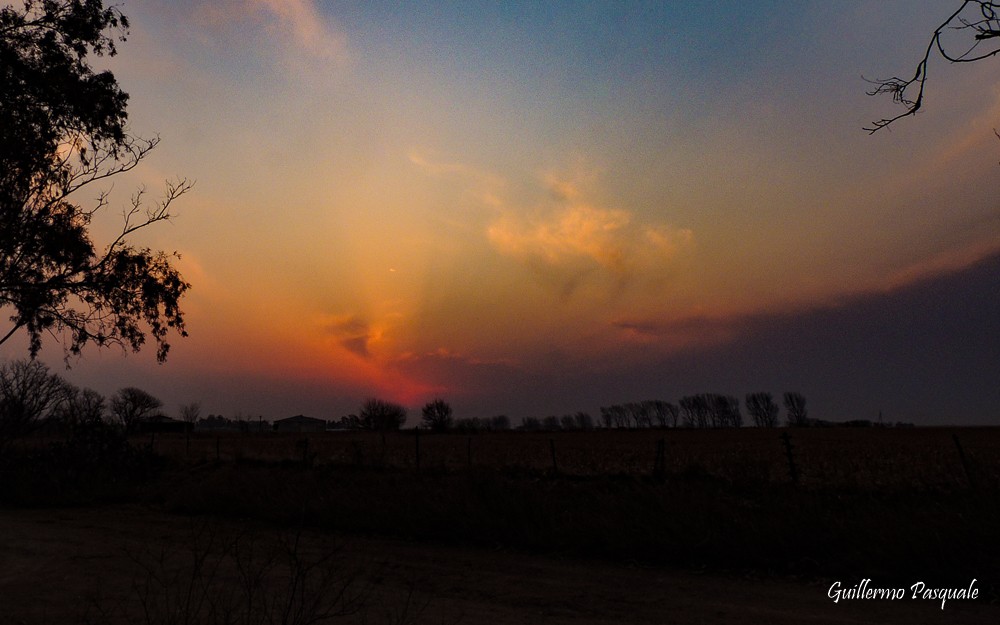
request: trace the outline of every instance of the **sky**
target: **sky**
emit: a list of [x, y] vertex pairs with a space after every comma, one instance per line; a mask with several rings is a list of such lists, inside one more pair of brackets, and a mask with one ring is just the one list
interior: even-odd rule
[[[834, 420], [879, 418], [927, 424], [996, 424], [1000, 418], [1000, 215], [994, 181], [1000, 173], [1000, 60], [958, 66], [932, 60], [924, 110], [871, 136], [863, 128], [900, 110], [889, 98], [868, 97], [868, 79], [910, 74], [951, 4], [875, 0], [831, 2], [329, 2], [318, 0], [135, 0], [122, 3], [133, 27], [117, 58], [99, 60], [129, 94], [130, 127], [140, 136], [160, 135], [161, 143], [139, 168], [115, 182], [113, 196], [122, 205], [140, 184], [154, 197], [167, 179], [188, 178], [196, 187], [175, 204], [172, 221], [140, 234], [136, 243], [182, 254], [178, 266], [192, 286], [184, 304], [190, 337], [174, 339], [168, 362], [157, 366], [152, 350], [137, 354], [89, 349], [66, 370], [60, 345], [47, 345], [41, 358], [71, 382], [109, 395], [122, 386], [141, 386], [163, 400], [167, 414], [196, 401], [204, 413], [277, 419], [297, 414], [337, 419], [373, 395], [406, 405], [415, 423], [421, 404], [441, 396], [460, 417], [564, 414], [616, 403], [700, 393], [802, 392], [813, 417]], [[121, 218], [110, 209], [95, 226], [95, 239], [109, 240]], [[24, 352], [16, 342], [2, 348], [9, 358]]]

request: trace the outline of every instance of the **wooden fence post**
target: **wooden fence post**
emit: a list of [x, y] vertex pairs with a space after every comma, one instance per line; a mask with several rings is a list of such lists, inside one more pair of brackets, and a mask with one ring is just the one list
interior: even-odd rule
[[219, 462], [220, 460], [220, 447], [221, 445], [220, 440], [220, 436], [217, 435], [216, 442], [216, 461]]
[[472, 438], [470, 435], [467, 439], [467, 464], [468, 468], [472, 468]]
[[552, 469], [553, 473], [558, 473], [558, 469], [555, 443], [554, 439], [550, 438], [549, 442], [552, 465]]
[[788, 464], [789, 474], [793, 483], [798, 484], [799, 480], [799, 472], [795, 462], [790, 435], [789, 435], [787, 431], [781, 435], [784, 445]]

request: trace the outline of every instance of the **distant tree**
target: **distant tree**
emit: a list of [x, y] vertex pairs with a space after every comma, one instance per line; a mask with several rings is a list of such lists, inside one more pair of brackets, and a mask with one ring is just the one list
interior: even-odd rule
[[492, 419], [486, 419], [478, 417], [473, 417], [469, 418], [461, 418], [454, 420], [453, 429], [458, 432], [465, 433], [476, 433], [492, 429]]
[[577, 429], [577, 422], [574, 414], [566, 414], [559, 417], [559, 422], [561, 429], [566, 430], [573, 430]]
[[777, 427], [779, 407], [774, 401], [772, 395], [766, 392], [757, 392], [746, 395], [745, 402], [747, 410], [753, 420], [755, 426], [763, 428], [772, 428]]
[[362, 406], [359, 415], [360, 424], [364, 429], [380, 431], [399, 430], [406, 421], [407, 411], [403, 406], [376, 398], [368, 398]]
[[[912, 77], [907, 79], [896, 77], [868, 81], [876, 86], [867, 95], [889, 94], [895, 102], [903, 105], [903, 112], [894, 116], [878, 120], [865, 130], [873, 133], [904, 117], [916, 114], [923, 104], [924, 89], [928, 71], [928, 63], [935, 51], [944, 59], [951, 63], [969, 63], [978, 61], [1000, 54], [1000, 3], [990, 0], [966, 0], [959, 3], [957, 8], [934, 31]], [[948, 32], [948, 42], [944, 39]]]
[[667, 427], [670, 419], [667, 409], [668, 402], [660, 400], [647, 400], [642, 402], [645, 407], [646, 411], [650, 418], [651, 424], [661, 428]]
[[641, 402], [631, 402], [625, 405], [631, 422], [635, 428], [647, 428], [652, 427], [653, 421], [653, 416], [650, 403], [646, 401]]
[[683, 413], [683, 423], [684, 427], [691, 428], [696, 427], [697, 423], [696, 396], [684, 396], [679, 401], [679, 405], [680, 409]]
[[742, 427], [743, 419], [739, 401], [735, 396], [717, 394], [711, 396], [711, 410], [717, 427]]
[[117, 345], [139, 351], [149, 335], [156, 343], [158, 361], [167, 358], [169, 331], [186, 336], [180, 300], [189, 287], [172, 264], [176, 256], [132, 246], [128, 239], [139, 230], [170, 218], [169, 205], [192, 187], [186, 180], [168, 184], [163, 198], [152, 206], [145, 202], [142, 188], [132, 196], [119, 231], [102, 249], [89, 238], [92, 219], [110, 203], [107, 189], [86, 192], [96, 200], [86, 208], [77, 201], [84, 190], [132, 169], [158, 144], [158, 139], [141, 139], [128, 132], [126, 106], [128, 98], [110, 71], [93, 72], [89, 56], [116, 55], [116, 42], [126, 34], [129, 22], [117, 7], [104, 8], [102, 0], [25, 0], [0, 8], [0, 286], [0, 308], [10, 308], [12, 327], [0, 333], [0, 345], [22, 329], [27, 332], [31, 357], [40, 351], [44, 333], [65, 333], [67, 355], [77, 355], [86, 344], [101, 346]]
[[728, 426], [738, 428], [743, 427], [743, 418], [740, 401], [737, 397], [728, 394], [726, 397], [729, 407], [728, 414]]
[[351, 430], [362, 429], [360, 418], [354, 414], [351, 414], [340, 417], [336, 422], [335, 429], [344, 429]]
[[185, 404], [180, 406], [180, 416], [182, 421], [193, 424], [198, 421], [201, 413], [201, 408], [200, 404], [196, 402], [191, 402], [193, 403]]
[[119, 390], [111, 399], [110, 405], [111, 413], [120, 423], [126, 432], [133, 432], [141, 421], [159, 415], [158, 410], [163, 406], [163, 402], [144, 390], [134, 387], [126, 387]]
[[12, 441], [29, 433], [41, 419], [49, 417], [67, 397], [68, 385], [57, 375], [50, 373], [48, 367], [36, 360], [15, 360], [0, 364], [0, 457], [4, 454], [6, 448]]
[[629, 402], [615, 406], [618, 417], [619, 427], [626, 428], [631, 428], [635, 427], [637, 415], [634, 409], [636, 404]]
[[663, 402], [662, 409], [666, 412], [668, 419], [669, 426], [676, 428], [678, 425], [680, 411], [678, 406], [669, 402]]
[[706, 394], [705, 399], [708, 410], [710, 426], [714, 428], [724, 427], [726, 419], [726, 412], [728, 408], [724, 396], [716, 394]]
[[545, 417], [542, 421], [542, 425], [544, 430], [551, 431], [556, 431], [561, 429], [561, 425], [559, 417], [552, 415]]
[[66, 399], [62, 404], [59, 410], [59, 419], [68, 424], [85, 423], [103, 421], [107, 410], [107, 403], [105, 397], [95, 390], [87, 388], [81, 389], [67, 385]]
[[575, 425], [576, 429], [583, 430], [590, 430], [594, 429], [594, 421], [589, 413], [580, 411], [574, 414]]
[[616, 422], [616, 427], [621, 428], [626, 428], [630, 427], [632, 420], [631, 414], [627, 404], [622, 404], [613, 406]]
[[629, 427], [631, 421], [631, 417], [628, 409], [626, 405], [617, 404], [608, 407], [607, 410], [612, 418], [614, 427], [619, 428], [625, 428]]
[[218, 431], [237, 431], [241, 430], [245, 422], [242, 423], [234, 419], [227, 418], [222, 415], [209, 414], [206, 418], [199, 418], [195, 424], [195, 428], [199, 430]]
[[511, 429], [511, 423], [509, 418], [505, 415], [498, 415], [490, 418], [490, 426], [493, 431], [505, 431]]
[[436, 399], [423, 406], [422, 411], [422, 424], [427, 428], [434, 432], [444, 432], [452, 428], [453, 422], [453, 412], [451, 407], [448, 403], [441, 399]]
[[527, 431], [539, 431], [543, 429], [543, 424], [541, 419], [537, 417], [524, 417], [521, 424], [520, 429]]
[[733, 427], [742, 427], [742, 416], [738, 399], [732, 396], [719, 394], [705, 394], [703, 397], [704, 404], [707, 408], [708, 416], [708, 420], [712, 427], [716, 428]]
[[711, 415], [710, 396], [707, 394], [700, 394], [696, 395], [682, 397], [679, 402], [681, 409], [684, 413], [684, 423], [685, 427], [692, 427], [705, 428], [709, 426]]
[[809, 423], [805, 397], [801, 394], [797, 392], [786, 392], [783, 397], [785, 406], [787, 413], [787, 421], [789, 426], [805, 426]]

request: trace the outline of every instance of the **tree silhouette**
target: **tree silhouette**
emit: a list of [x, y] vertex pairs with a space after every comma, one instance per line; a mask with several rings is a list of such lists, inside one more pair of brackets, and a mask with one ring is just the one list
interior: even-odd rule
[[406, 422], [407, 410], [400, 405], [376, 398], [369, 398], [364, 403], [359, 414], [360, 425], [365, 429], [380, 431], [397, 430]]
[[593, 419], [589, 413], [581, 411], [574, 414], [575, 428], [581, 430], [590, 430], [594, 429], [594, 423]]
[[111, 399], [111, 414], [119, 420], [126, 432], [133, 432], [141, 421], [156, 415], [159, 408], [163, 405], [162, 401], [145, 391], [135, 387], [127, 387], [119, 390]]
[[50, 373], [48, 367], [42, 363], [34, 360], [16, 360], [0, 364], [0, 457], [11, 441], [28, 433], [39, 420], [52, 414], [66, 398], [69, 387], [59, 376]]
[[713, 420], [717, 427], [742, 427], [743, 421], [739, 400], [735, 396], [716, 394], [711, 396], [711, 408], [713, 416]]
[[779, 408], [770, 393], [761, 392], [747, 394], [745, 401], [747, 410], [750, 414], [755, 426], [770, 428], [776, 427]]
[[0, 308], [11, 308], [11, 326], [0, 338], [1, 345], [22, 329], [28, 333], [30, 355], [37, 355], [45, 332], [65, 334], [67, 355], [77, 355], [86, 344], [116, 345], [138, 351], [149, 334], [156, 343], [157, 360], [163, 362], [169, 349], [167, 337], [170, 330], [186, 335], [180, 299], [189, 287], [172, 264], [176, 256], [130, 245], [129, 237], [143, 228], [170, 218], [169, 205], [191, 188], [186, 180], [168, 183], [163, 199], [150, 205], [144, 201], [144, 188], [135, 193], [125, 210], [120, 232], [101, 249], [90, 238], [90, 222], [110, 202], [107, 189], [93, 189], [94, 202], [85, 208], [75, 200], [87, 186], [109, 184], [112, 177], [132, 169], [157, 145], [159, 138], [143, 139], [128, 132], [126, 108], [128, 98], [110, 71], [95, 73], [89, 63], [90, 56], [115, 56], [117, 41], [124, 40], [129, 22], [117, 7], [105, 8], [101, 0], [27, 0], [0, 8], [0, 274]]
[[618, 428], [623, 427], [624, 411], [620, 405], [613, 405], [611, 406], [604, 406], [600, 407], [601, 421], [606, 429], [611, 429], [613, 426]]
[[786, 410], [788, 424], [792, 426], [805, 426], [809, 424], [805, 397], [799, 393], [795, 392], [786, 392], [783, 397]]
[[448, 403], [441, 399], [435, 399], [425, 405], [422, 409], [422, 424], [433, 432], [444, 432], [450, 429], [453, 423], [453, 412], [451, 407]]
[[684, 415], [684, 423], [685, 427], [692, 427], [705, 428], [709, 426], [711, 412], [710, 395], [706, 394], [698, 394], [696, 395], [682, 397], [679, 401], [680, 407]]
[[643, 402], [646, 407], [647, 412], [656, 425], [662, 428], [670, 426], [676, 427], [679, 414], [678, 407], [672, 403], [661, 400], [648, 400]]
[[200, 404], [196, 402], [191, 402], [193, 403], [185, 404], [180, 406], [180, 412], [181, 420], [187, 423], [195, 424], [199, 419], [201, 412], [201, 408]]
[[103, 395], [93, 389], [87, 388], [81, 389], [67, 385], [66, 398], [58, 411], [58, 416], [63, 423], [71, 425], [103, 420], [106, 410], [106, 401]]
[[[907, 79], [896, 77], [868, 81], [876, 86], [867, 94], [872, 95], [889, 94], [894, 101], [904, 106], [904, 111], [897, 115], [876, 121], [866, 129], [871, 134], [904, 117], [913, 115], [922, 107], [929, 60], [935, 52], [951, 63], [970, 63], [1000, 54], [1000, 40], [992, 41], [1000, 37], [1000, 3], [986, 0], [965, 0], [934, 31], [912, 77]], [[958, 34], [958, 42], [944, 42], [945, 33]]]

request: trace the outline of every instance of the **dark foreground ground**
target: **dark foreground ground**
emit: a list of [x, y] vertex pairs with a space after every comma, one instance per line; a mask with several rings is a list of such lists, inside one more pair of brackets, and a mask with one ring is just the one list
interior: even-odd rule
[[[886, 430], [587, 432], [420, 437], [416, 433], [305, 435], [156, 436], [128, 441], [117, 427], [88, 421], [54, 437], [20, 441], [0, 462], [0, 625], [231, 625], [579, 623], [1000, 623], [1000, 429]], [[913, 599], [909, 587], [921, 582], [934, 589], [965, 589], [975, 578], [979, 596], [974, 601]], [[896, 600], [831, 599], [831, 585], [850, 591], [868, 578], [867, 587], [904, 589]]]
[[[266, 570], [267, 554], [292, 554], [299, 571], [314, 572], [322, 568], [334, 577], [301, 576], [307, 601], [310, 593], [336, 594], [348, 586], [339, 606], [351, 614], [321, 622], [345, 623], [593, 624], [652, 623], [788, 623], [1000, 623], [1000, 606], [983, 597], [975, 601], [948, 601], [944, 607], [931, 600], [831, 601], [827, 592], [835, 579], [723, 575], [680, 569], [526, 554], [511, 550], [437, 545], [314, 530], [293, 533], [241, 519], [212, 520], [169, 513], [154, 505], [122, 504], [73, 508], [0, 510], [0, 623], [26, 624], [211, 622], [204, 607], [192, 608], [191, 596], [208, 589], [217, 600], [221, 586], [240, 585], [241, 573]], [[288, 579], [280, 564], [270, 570], [274, 586], [282, 586]], [[911, 582], [920, 581], [925, 571], [913, 571]], [[861, 579], [842, 579], [844, 588], [858, 583]], [[300, 622], [292, 618], [256, 622]], [[214, 556], [228, 549], [231, 560]], [[156, 612], [169, 602], [173, 612]], [[265, 547], [276, 544], [282, 548], [271, 552]], [[247, 598], [240, 595], [231, 598], [237, 603]]]

